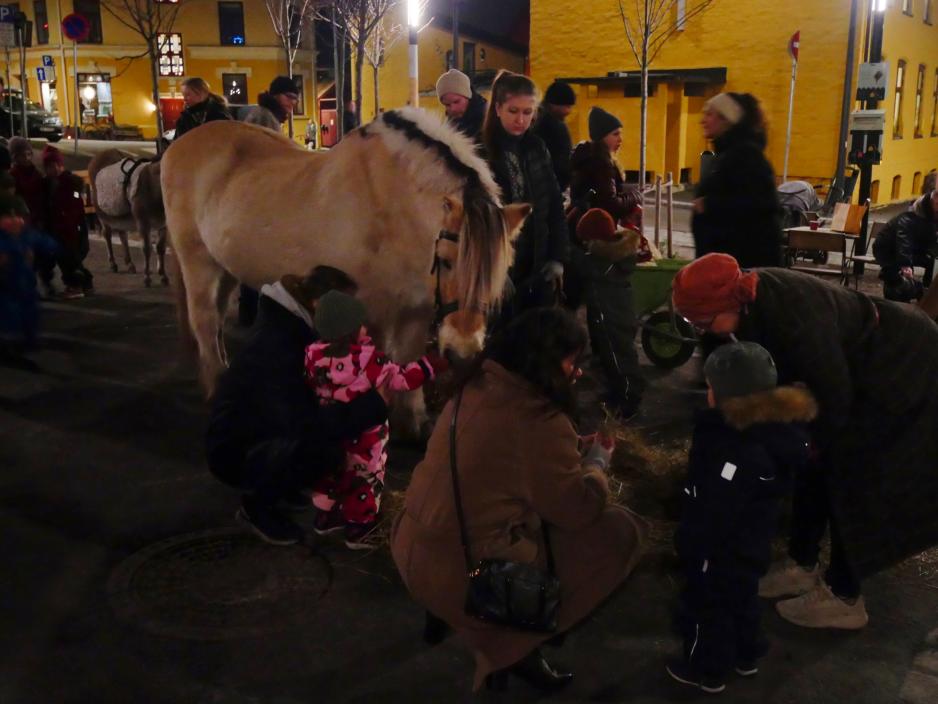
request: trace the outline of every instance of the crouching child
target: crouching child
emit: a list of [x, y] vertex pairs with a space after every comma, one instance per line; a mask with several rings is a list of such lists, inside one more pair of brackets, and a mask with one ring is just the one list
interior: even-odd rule
[[780, 501], [790, 492], [794, 475], [808, 462], [809, 438], [806, 426], [817, 414], [817, 405], [808, 391], [797, 387], [777, 387], [777, 372], [770, 352], [754, 342], [738, 342], [720, 346], [709, 357], [703, 370], [708, 384], [708, 409], [699, 413], [695, 425], [684, 492], [685, 505], [675, 541], [686, 582], [679, 609], [678, 624], [683, 636], [683, 656], [668, 664], [667, 671], [674, 680], [714, 694], [724, 690], [727, 676], [733, 671], [744, 678], [758, 673], [758, 660], [769, 649], [760, 627], [759, 579], [769, 569], [772, 542], [778, 527]]

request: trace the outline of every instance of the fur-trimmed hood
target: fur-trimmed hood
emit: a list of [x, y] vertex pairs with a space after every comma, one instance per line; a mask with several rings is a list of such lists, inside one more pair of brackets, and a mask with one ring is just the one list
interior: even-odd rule
[[764, 392], [729, 399], [720, 403], [719, 407], [727, 424], [737, 430], [742, 431], [754, 425], [762, 423], [807, 423], [815, 419], [818, 413], [817, 401], [807, 389], [790, 386], [783, 386]]
[[590, 253], [613, 262], [617, 262], [627, 257], [635, 255], [639, 250], [641, 238], [638, 232], [628, 229], [618, 230], [619, 237], [613, 241], [591, 240], [588, 244]]

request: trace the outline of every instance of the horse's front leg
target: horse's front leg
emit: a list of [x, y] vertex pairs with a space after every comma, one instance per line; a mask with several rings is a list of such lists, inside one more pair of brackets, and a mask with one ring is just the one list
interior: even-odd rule
[[145, 219], [138, 219], [137, 226], [143, 242], [143, 249], [145, 262], [144, 277], [144, 284], [147, 288], [151, 285], [150, 266], [151, 251], [150, 228], [149, 222]]
[[105, 241], [108, 255], [108, 259], [112, 272], [116, 273], [118, 271], [118, 267], [114, 255], [112, 239], [113, 231], [110, 226], [102, 222], [102, 231]]

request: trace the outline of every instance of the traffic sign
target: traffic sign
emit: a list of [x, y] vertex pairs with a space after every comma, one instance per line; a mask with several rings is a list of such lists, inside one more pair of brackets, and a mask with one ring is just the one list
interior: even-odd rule
[[14, 23], [8, 21], [0, 22], [0, 47], [7, 48], [11, 48], [17, 46]]
[[788, 50], [793, 60], [797, 62], [799, 57], [800, 41], [800, 29], [792, 35], [789, 41]]
[[50, 55], [42, 55], [42, 65], [45, 67], [54, 67], [54, 62], [53, 57]]
[[10, 5], [0, 5], [0, 22], [5, 23], [14, 23], [16, 15], [19, 7]]
[[87, 39], [90, 33], [91, 26], [88, 20], [83, 16], [76, 13], [72, 13], [63, 18], [62, 23], [63, 32], [68, 39], [77, 42]]
[[38, 82], [54, 82], [56, 79], [55, 68], [50, 66], [50, 67], [36, 67]]

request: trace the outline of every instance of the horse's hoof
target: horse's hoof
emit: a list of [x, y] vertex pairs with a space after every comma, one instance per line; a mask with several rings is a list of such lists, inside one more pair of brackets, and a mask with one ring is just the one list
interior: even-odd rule
[[135, 274], [137, 273], [137, 271], [134, 264], [130, 263], [132, 264], [129, 264], [127, 269], [128, 273]]
[[144, 280], [144, 283], [145, 287], [150, 287], [151, 285], [151, 281], [150, 277], [146, 277]]
[[117, 273], [119, 269], [118, 270], [118, 265], [115, 263], [111, 263], [110, 266], [111, 270], [113, 273]]

